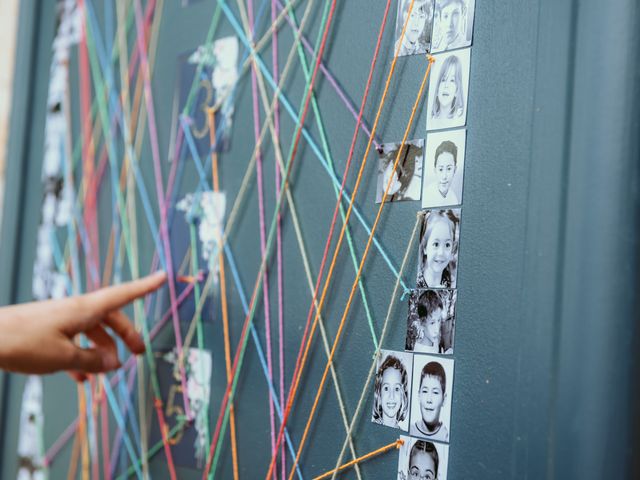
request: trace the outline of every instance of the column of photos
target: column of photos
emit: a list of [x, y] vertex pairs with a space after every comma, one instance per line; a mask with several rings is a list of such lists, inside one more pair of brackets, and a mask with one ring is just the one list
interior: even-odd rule
[[[463, 191], [467, 131], [466, 127], [475, 0], [413, 0], [398, 0], [395, 50], [399, 56], [406, 56], [431, 53], [435, 61], [431, 70], [426, 103], [426, 139], [413, 139], [404, 144], [388, 143], [380, 144], [376, 203], [381, 202], [385, 187], [391, 182], [387, 201], [420, 200], [424, 214], [420, 234], [416, 284], [409, 296], [404, 352], [381, 349], [375, 378], [372, 422], [407, 432], [399, 449], [398, 480], [423, 478], [443, 480], [447, 478], [452, 405], [456, 312]], [[401, 148], [399, 162], [395, 172], [392, 165]], [[401, 37], [402, 27], [409, 17], [405, 34]]]

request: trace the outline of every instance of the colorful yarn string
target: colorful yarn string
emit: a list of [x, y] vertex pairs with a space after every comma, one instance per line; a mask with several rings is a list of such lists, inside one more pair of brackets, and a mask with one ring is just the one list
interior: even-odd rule
[[[281, 406], [284, 402], [284, 371], [285, 367], [284, 352], [284, 280], [282, 238], [282, 218], [279, 212], [276, 215], [276, 253], [277, 275], [277, 301], [278, 323], [278, 343], [279, 349], [278, 354], [279, 376], [279, 398]], [[273, 77], [276, 84], [279, 84], [279, 66], [278, 57], [279, 49], [277, 28], [272, 30], [272, 65]], [[279, 104], [277, 97], [273, 114], [274, 128], [274, 133], [276, 138], [280, 139], [280, 119]], [[280, 194], [280, 190], [281, 172], [279, 164], [275, 162], [274, 167], [274, 185], [276, 197]], [[284, 454], [284, 444], [281, 448], [281, 478], [284, 480], [286, 476], [286, 458]], [[272, 24], [275, 24], [277, 17], [277, 5], [276, 0], [271, 0], [271, 16]]]
[[[223, 10], [227, 18], [243, 43], [250, 48], [260, 69], [264, 75], [264, 77], [274, 90], [274, 96], [280, 101], [296, 124], [300, 121], [299, 116], [284, 95], [280, 86], [275, 84], [266, 66], [249, 42], [231, 11], [227, 7]], [[256, 148], [247, 169], [237, 196], [227, 222], [226, 235], [230, 232], [245, 194], [248, 183], [248, 175], [254, 166]], [[324, 156], [306, 128], [302, 127], [302, 134], [323, 167], [328, 172], [333, 183], [339, 187], [342, 183], [331, 170]], [[398, 275], [397, 269], [395, 268], [388, 255], [374, 235], [374, 243], [379, 253], [394, 275]], [[354, 206], [353, 211], [368, 235], [371, 230], [358, 208]], [[261, 131], [260, 145], [266, 128], [266, 124]], [[301, 30], [296, 31], [295, 43], [297, 43]], [[344, 191], [345, 200], [350, 202], [350, 196]], [[208, 167], [197, 166], [198, 170], [202, 172]], [[404, 290], [408, 292], [408, 288], [401, 279]], [[197, 156], [193, 156], [196, 162]], [[223, 243], [227, 241], [225, 236]]]
[[[265, 326], [264, 327], [269, 381], [273, 382], [273, 370], [271, 330], [271, 314], [269, 284], [269, 270], [265, 268], [263, 274], [263, 301]], [[263, 164], [260, 149], [258, 149], [256, 159], [256, 179], [258, 194], [260, 249], [261, 255], [265, 256], [266, 245], [265, 209], [264, 205]], [[254, 135], [256, 143], [260, 135], [260, 111], [258, 102], [257, 73], [258, 67], [252, 62], [251, 76]], [[270, 435], [272, 454], [275, 447], [275, 419], [273, 399], [268, 395], [269, 405]], [[248, 0], [248, 22], [247, 35], [253, 39], [255, 26], [253, 15], [253, 0]], [[241, 14], [246, 14], [241, 1], [237, 1]], [[274, 480], [276, 477], [274, 472]]]
[[[336, 463], [332, 480], [335, 480], [337, 475], [337, 469], [342, 462], [348, 444], [348, 440], [356, 424], [359, 419], [367, 399], [368, 392], [374, 377], [378, 360], [380, 353], [380, 346], [386, 338], [393, 314], [396, 303], [399, 297], [400, 282], [396, 281], [388, 306], [387, 311], [380, 336], [380, 344], [374, 353], [371, 365], [365, 382], [363, 387], [347, 433], [347, 436], [344, 442]], [[401, 273], [404, 271], [408, 263], [410, 254], [413, 250], [424, 216], [424, 212], [422, 211], [417, 214], [415, 223], [407, 245], [401, 266]]]
[[[315, 94], [312, 93], [312, 106], [323, 148], [324, 155], [327, 160], [327, 164], [331, 175], [336, 176], [334, 162], [329, 148], [328, 141], [323, 122], [322, 122], [317, 101]], [[363, 282], [359, 282], [359, 289], [362, 299], [366, 317], [369, 324], [374, 344], [378, 343], [377, 342], [373, 325], [373, 321], [371, 312], [364, 288]], [[357, 270], [358, 262], [351, 234], [348, 227], [346, 233], [350, 256], [355, 270]], [[381, 30], [376, 45], [376, 51], [379, 51], [380, 44], [382, 39], [382, 33], [386, 25], [386, 21], [391, 1], [387, 0], [387, 4], [383, 16]], [[309, 77], [309, 71], [305, 56], [300, 46], [297, 44], [297, 48], [305, 78]], [[362, 105], [356, 119], [356, 133], [354, 133], [354, 140], [362, 124], [363, 108], [366, 101], [361, 103]], [[376, 62], [374, 60], [370, 69], [368, 81], [365, 87], [365, 93], [364, 100], [366, 100]], [[294, 31], [297, 31], [297, 21], [293, 12], [289, 16], [289, 21]], [[350, 161], [348, 160], [343, 176], [343, 184], [348, 175]], [[344, 207], [340, 203], [340, 214], [343, 224], [345, 219]], [[334, 183], [333, 188], [337, 199], [340, 195], [339, 188]], [[326, 70], [325, 75], [330, 79], [330, 73]], [[352, 154], [354, 141], [350, 149], [350, 157]], [[301, 37], [304, 43], [304, 37]], [[377, 60], [377, 54], [374, 59]], [[322, 70], [323, 64], [320, 65]]]
[[[292, 389], [287, 394], [284, 382], [284, 328], [282, 235], [281, 224], [285, 199], [295, 223], [295, 232], [313, 295], [311, 310], [316, 312], [311, 335], [302, 342], [309, 347], [317, 324], [320, 329], [328, 356], [323, 383], [329, 370], [339, 391], [332, 360], [340, 332], [329, 351], [321, 315], [323, 299], [316, 300], [320, 284], [314, 288], [288, 182], [301, 139], [305, 139], [330, 176], [337, 202], [331, 233], [339, 212], [343, 223], [340, 242], [345, 235], [357, 277], [342, 320], [346, 317], [356, 289], [362, 296], [374, 348], [378, 349], [383, 337], [377, 338], [361, 279], [362, 268], [372, 244], [377, 248], [405, 290], [401, 270], [397, 271], [375, 237], [378, 217], [370, 229], [353, 204], [358, 188], [349, 196], [345, 190], [348, 167], [341, 180], [337, 176], [314, 91], [317, 76], [321, 71], [340, 95], [340, 87], [321, 60], [336, 3], [326, 1], [317, 45], [314, 49], [302, 34], [304, 20], [299, 27], [290, 2], [284, 6], [277, 0], [271, 3], [272, 75], [258, 54], [262, 47], [248, 40], [257, 33], [251, 0], [246, 8], [238, 1], [239, 12], [244, 24], [244, 35], [239, 35], [250, 54], [256, 148], [254, 152], [260, 216], [261, 265], [249, 304], [243, 299], [246, 317], [232, 366], [228, 319], [223, 321], [228, 382], [215, 433], [210, 445], [207, 467], [215, 474], [226, 426], [231, 425], [234, 478], [238, 478], [237, 447], [234, 440], [233, 401], [250, 332], [257, 348], [269, 390], [272, 457], [282, 453], [281, 474], [286, 476], [285, 443], [295, 460], [291, 474], [302, 478], [298, 464], [307, 433], [296, 454], [286, 429]], [[181, 159], [190, 142], [187, 128], [179, 128], [172, 152], [175, 158], [166, 185], [162, 173], [150, 82], [153, 41], [148, 38], [150, 15], [144, 14], [139, 0], [127, 13], [123, 3], [118, 1], [118, 42], [113, 42], [113, 12], [105, 5], [106, 38], [101, 40], [91, 3], [87, 0], [86, 13], [87, 36], [85, 40], [82, 78], [85, 91], [82, 103], [83, 133], [82, 169], [84, 192], [82, 204], [69, 228], [69, 241], [59, 269], [69, 271], [70, 289], [79, 293], [79, 254], [76, 245], [83, 248], [88, 289], [99, 286], [98, 237], [94, 227], [97, 223], [97, 200], [93, 201], [91, 190], [99, 191], [103, 172], [112, 185], [113, 225], [104, 276], [121, 279], [125, 260], [134, 279], [138, 276], [139, 265], [137, 246], [136, 195], [140, 195], [144, 213], [156, 247], [152, 264], [163, 263], [173, 275], [174, 264], [168, 242], [171, 207], [184, 164]], [[102, 443], [104, 476], [112, 476], [115, 466], [113, 455], [121, 442], [132, 464], [127, 473], [148, 478], [148, 459], [164, 447], [171, 479], [177, 477], [168, 441], [180, 430], [168, 430], [164, 417], [153, 358], [147, 358], [155, 398], [154, 405], [162, 433], [162, 442], [150, 448], [145, 444], [146, 425], [138, 431], [132, 415], [133, 443], [125, 428], [126, 416], [132, 413], [131, 391], [138, 375], [138, 388], [142, 386], [144, 363], [128, 362], [129, 380], [123, 372], [108, 379], [102, 377], [84, 392], [85, 407], [80, 410], [78, 452], [82, 451], [83, 477], [99, 477], [98, 446]], [[297, 52], [306, 81], [304, 98], [297, 113], [282, 92], [277, 50], [277, 23], [286, 20], [295, 34], [294, 48]], [[264, 177], [261, 144], [267, 128], [271, 134], [276, 152], [275, 174], [277, 199], [273, 219], [267, 233], [264, 203]], [[160, 207], [160, 220], [157, 224], [137, 159], [144, 134], [145, 110], [148, 114], [157, 203]], [[277, 266], [279, 389], [274, 388], [268, 267], [274, 241]], [[279, 150], [280, 126], [280, 103], [296, 123], [294, 138], [285, 163]], [[364, 226], [369, 236], [365, 254], [358, 262], [348, 224], [352, 210]], [[353, 156], [356, 135], [361, 128], [369, 137], [369, 146], [375, 143], [375, 124], [369, 132], [362, 115], [371, 80], [371, 74], [358, 115], [342, 91], [344, 102], [357, 119], [354, 138], [349, 157]], [[323, 476], [333, 475], [353, 466], [359, 478], [358, 464], [373, 454], [356, 457], [351, 440], [352, 421], [349, 427], [342, 399], [338, 396], [340, 407], [354, 459]], [[212, 39], [220, 17], [223, 13], [237, 33], [242, 30], [225, 0], [219, 0], [207, 38]], [[147, 320], [149, 301], [135, 304], [135, 317], [150, 352], [153, 333], [148, 331]], [[263, 351], [253, 323], [260, 293], [265, 310], [266, 356]], [[126, 61], [127, 45], [121, 23], [124, 17], [135, 20], [137, 31], [131, 62]], [[225, 258], [232, 266], [227, 238], [234, 224], [229, 221], [220, 240], [219, 263], [223, 279]], [[197, 308], [192, 321], [199, 349], [205, 347], [201, 308]], [[195, 229], [190, 225], [191, 274], [195, 278], [199, 272]], [[197, 305], [201, 305], [213, 286], [209, 278], [201, 290], [199, 281], [194, 282], [191, 290]], [[313, 112], [320, 136], [320, 148], [303, 124], [310, 108]], [[188, 348], [191, 338], [181, 339], [178, 324], [176, 337], [183, 387], [185, 382], [183, 348]], [[111, 409], [117, 425], [111, 459], [108, 454], [109, 432], [106, 405]], [[212, 169], [217, 168], [215, 115], [210, 115], [211, 155]], [[170, 284], [171, 303], [166, 321], [172, 318], [175, 334], [179, 296]], [[136, 83], [133, 110], [129, 106], [130, 78], [135, 78], [131, 68], [137, 61], [141, 72]], [[120, 57], [120, 98], [115, 95], [112, 59]], [[390, 4], [388, 0], [372, 66], [373, 71]], [[208, 187], [205, 168], [197, 169], [201, 179], [199, 190]], [[94, 164], [100, 134], [105, 135], [99, 162]], [[125, 157], [120, 162], [117, 135], [123, 136]], [[314, 67], [311, 73], [302, 45], [313, 54]], [[297, 360], [293, 383], [298, 382], [304, 368]], [[270, 109], [264, 81], [273, 88], [273, 101]], [[262, 130], [258, 103], [262, 99], [265, 115]], [[143, 402], [139, 400], [139, 420], [146, 421]], [[225, 281], [222, 318], [227, 317]], [[281, 429], [275, 442], [276, 413]], [[91, 82], [96, 93], [90, 106]], [[343, 197], [350, 207], [346, 214], [342, 203]], [[240, 274], [231, 266], [237, 285]], [[98, 441], [98, 417], [103, 437]], [[218, 191], [219, 181], [215, 172], [214, 189]], [[233, 210], [241, 203], [242, 195], [238, 195]], [[285, 395], [288, 401], [287, 409], [282, 413]], [[186, 105], [183, 118], [187, 118], [190, 105]], [[118, 400], [110, 385], [118, 387]], [[190, 408], [185, 394], [185, 410]], [[196, 167], [202, 163], [194, 158]]]
[[[296, 237], [300, 251], [305, 272], [310, 287], [310, 291], [313, 292], [313, 281], [307, 253], [300, 227], [300, 223], [294, 202], [290, 192], [288, 189], [285, 193], [289, 207]], [[345, 426], [345, 431], [348, 427], [348, 421], [346, 417], [346, 411], [340, 388], [335, 370], [332, 369], [332, 377], [334, 382], [341, 416]], [[266, 121], [271, 132], [277, 163], [280, 169], [284, 169], [284, 165], [275, 130], [270, 118], [267, 116]], [[258, 84], [263, 103], [265, 109], [269, 109], [268, 101], [261, 76], [261, 72], [259, 72], [258, 79]], [[329, 354], [329, 345], [326, 339], [326, 334], [321, 320], [320, 325], [323, 340], [327, 355]], [[302, 58], [301, 60], [304, 71], [308, 79], [308, 70], [305, 69], [306, 63], [306, 59]], [[355, 459], [356, 455], [352, 442], [350, 442], [350, 446]], [[316, 96], [312, 96], [312, 106], [313, 100]], [[356, 469], [358, 476], [360, 474]], [[307, 5], [310, 6], [311, 2]]]
[[[287, 401], [287, 406], [281, 430], [278, 436], [278, 442], [281, 441], [283, 427], [287, 422], [295, 397], [302, 373], [304, 369], [313, 337], [329, 285], [337, 257], [353, 207], [355, 196], [359, 187], [367, 157], [372, 143], [386, 98], [389, 90], [397, 59], [397, 54], [391, 65], [372, 129], [373, 134], [369, 139], [361, 164], [354, 189], [336, 247], [327, 278], [325, 282], [325, 286], [319, 302], [308, 339], [303, 335], [300, 351], [294, 372], [294, 377]], [[309, 324], [315, 303], [324, 265], [326, 260], [340, 202], [339, 198], [334, 211], [333, 218], [326, 244], [313, 300], [308, 314], [306, 331]], [[408, 23], [408, 17], [403, 26], [401, 37], [404, 36]], [[275, 458], [272, 458], [269, 468], [269, 473], [273, 469]], [[374, 235], [373, 228], [369, 235], [368, 246]], [[341, 188], [341, 193], [344, 189], [344, 179]], [[413, 7], [414, 0], [412, 0], [409, 9]], [[301, 352], [306, 340], [306, 347]], [[375, 55], [380, 54], [377, 49]], [[360, 277], [358, 273], [356, 280]], [[355, 139], [351, 143], [354, 145]]]
[[[303, 242], [295, 206], [290, 191], [286, 191], [286, 197], [291, 211], [291, 215], [295, 230], [305, 269], [312, 292], [313, 290], [310, 269], [308, 264], [308, 260]], [[332, 375], [334, 382], [340, 410], [346, 430], [348, 427], [348, 421], [346, 417], [346, 411], [335, 371], [332, 369]], [[267, 116], [266, 120], [272, 135], [272, 140], [277, 161], [277, 165], [283, 168], [278, 139], [270, 118]], [[269, 110], [268, 102], [262, 81], [260, 70], [258, 73], [258, 83], [265, 110]], [[327, 355], [329, 354], [329, 348], [322, 322], [320, 322], [321, 330], [326, 349]], [[305, 74], [308, 78], [308, 71], [306, 68], [306, 60], [303, 54], [301, 61]], [[318, 115], [316, 118], [321, 128], [323, 126]], [[356, 456], [352, 443], [350, 444], [355, 459]], [[312, 106], [315, 98], [312, 92]], [[241, 8], [241, 17], [244, 17], [243, 13]], [[307, 6], [311, 7], [311, 1]], [[301, 53], [300, 47], [297, 53]]]
[[[280, 166], [281, 160], [281, 155], [279, 151], [278, 132], [271, 124], [271, 119], [267, 116], [266, 122], [269, 122], [269, 127], [272, 134], [272, 142], [275, 150], [275, 154], [278, 161], [276, 165]], [[293, 220], [296, 228], [296, 233], [299, 243], [303, 249], [301, 238], [299, 231], [297, 216], [293, 202], [289, 191], [286, 191], [287, 199], [290, 206]], [[340, 408], [346, 429], [348, 425], [346, 417], [345, 409], [336, 376], [334, 371], [332, 371]], [[309, 75], [306, 60], [298, 43], [295, 44], [298, 52], [305, 76], [308, 80]], [[259, 84], [265, 110], [269, 109], [268, 103], [261, 76], [261, 72], [257, 70], [257, 77], [260, 81]], [[315, 96], [312, 91], [312, 107], [316, 116], [316, 120], [318, 123], [322, 133], [324, 133], [322, 124], [317, 110], [317, 106], [315, 102]], [[241, 2], [238, 2], [241, 16], [244, 21], [247, 16], [245, 13]], [[302, 258], [305, 263], [305, 271], [309, 271], [305, 256]], [[280, 343], [281, 346], [280, 351], [281, 357], [283, 354], [282, 341]], [[265, 299], [268, 296], [265, 283]], [[311, 2], [309, 2], [308, 7], [311, 7]], [[247, 30], [247, 26], [245, 23], [245, 30]], [[329, 350], [327, 344], [327, 355]], [[351, 444], [354, 455], [353, 445]], [[281, 378], [283, 373], [281, 369]], [[268, 311], [267, 307], [264, 308]], [[366, 301], [366, 297], [363, 299]], [[285, 467], [287, 466], [283, 463]]]
[[137, 47], [140, 54], [141, 66], [144, 82], [144, 92], [146, 103], [151, 144], [157, 200], [160, 208], [160, 232], [165, 250], [166, 269], [168, 276], [168, 282], [174, 332], [178, 357], [179, 359], [178, 366], [180, 373], [180, 380], [183, 391], [184, 410], [187, 417], [191, 418], [190, 404], [187, 395], [187, 388], [186, 375], [183, 362], [182, 340], [178, 313], [176, 303], [176, 291], [173, 276], [173, 268], [171, 251], [169, 240], [165, 200], [157, 130], [150, 81], [150, 69], [143, 35], [142, 10], [139, 0], [134, 0], [137, 28]]
[[[187, 138], [189, 140], [190, 135], [188, 131], [188, 129], [185, 130], [185, 135]], [[191, 146], [193, 142], [191, 141], [188, 141], [188, 142]], [[195, 147], [192, 147], [192, 154], [194, 150], [195, 152]], [[294, 223], [295, 221], [295, 215], [294, 217]], [[327, 354], [328, 352], [328, 346], [327, 348]], [[194, 153], [194, 157], [196, 156]]]
[[[384, 20], [386, 20], [386, 13], [388, 13], [388, 8], [390, 1], [387, 6], [387, 9], [385, 13], [385, 18]], [[378, 48], [379, 46], [380, 40], [380, 36], [379, 35]], [[341, 409], [345, 409], [344, 408], [341, 404]], [[339, 397], [340, 403], [342, 403], [339, 395]], [[339, 388], [338, 390], [338, 396], [339, 394]], [[384, 26], [384, 21], [383, 22], [383, 28]], [[337, 386], [337, 382], [336, 380], [336, 384]], [[304, 62], [303, 65], [304, 67]], [[356, 131], [357, 133], [357, 128]], [[333, 370], [332, 373], [333, 375]], [[359, 473], [358, 471], [357, 473]]]
[[[147, 344], [147, 356], [151, 365], [152, 383], [156, 392], [156, 399], [160, 399], [159, 389], [155, 375], [155, 368], [153, 364], [154, 360], [151, 354], [151, 347], [148, 341], [148, 334], [146, 334], [146, 327], [143, 330], [143, 337]], [[123, 223], [125, 237], [127, 237], [129, 231], [123, 206], [123, 199], [117, 187], [112, 190], [116, 192], [118, 208], [120, 211], [120, 217]], [[111, 160], [112, 182], [115, 186], [118, 183], [115, 177], [115, 165], [113, 140], [112, 137], [108, 145], [111, 145], [109, 156]], [[100, 98], [98, 98], [99, 108], [102, 117], [103, 127], [109, 124], [106, 120], [106, 108]], [[113, 86], [113, 81], [110, 66], [106, 64], [105, 69], [108, 85]], [[125, 243], [128, 247], [130, 259], [133, 264], [137, 263], [135, 259], [131, 257], [130, 247], [132, 242], [130, 240]], [[132, 145], [126, 140], [128, 129], [126, 123], [123, 127], [123, 133], [125, 137], [125, 144]], [[92, 65], [96, 71], [99, 69], [95, 60], [95, 56], [90, 56]], [[159, 422], [164, 424], [164, 420], [161, 410], [157, 410], [159, 417]], [[175, 472], [172, 466], [172, 462], [169, 460], [170, 473], [175, 479]], [[111, 86], [110, 90], [112, 94], [110, 97], [111, 105], [115, 105], [115, 100], [113, 96], [113, 90]], [[167, 454], [170, 458], [171, 454], [168, 444], [165, 448]], [[133, 153], [130, 148], [129, 155], [133, 159]], [[142, 58], [146, 60], [143, 50], [141, 52]], [[186, 381], [183, 375], [183, 383], [186, 387]], [[175, 303], [174, 301], [174, 317], [176, 312]], [[139, 20], [138, 27], [143, 28]], [[141, 42], [141, 36], [139, 36], [137, 41]], [[100, 43], [98, 40], [97, 47], [100, 48]], [[188, 412], [188, 406], [184, 410]], [[93, 17], [89, 15], [90, 21]], [[141, 181], [140, 185], [145, 185]], [[91, 9], [88, 10], [91, 14]], [[150, 221], [151, 225], [154, 222]], [[136, 13], [139, 14], [138, 10]], [[175, 329], [175, 321], [174, 326]]]
[[[225, 364], [227, 379], [228, 381], [231, 375], [231, 357], [230, 334], [226, 286], [226, 276], [223, 251], [221, 248], [218, 255], [218, 259], [220, 284], [220, 293], [223, 327], [223, 332], [225, 359]], [[212, 144], [212, 179], [214, 192], [219, 192], [220, 184], [217, 149], [217, 134], [215, 118], [215, 112], [211, 109], [208, 113], [208, 118], [210, 134], [210, 140]], [[232, 404], [230, 407], [230, 431], [232, 451], [232, 460], [234, 480], [239, 479], [239, 471], [237, 447], [237, 441], [235, 415], [235, 411]], [[210, 441], [210, 438], [207, 425], [207, 445]], [[218, 236], [218, 241], [222, 241], [220, 232]]]
[[[372, 237], [370, 236], [367, 242], [356, 278], [352, 286], [338, 329], [331, 352], [331, 355], [324, 370], [309, 417], [306, 424], [296, 457], [296, 463], [299, 459], [309, 433], [310, 428], [318, 406], [320, 397], [323, 391], [326, 382], [329, 366], [332, 361], [339, 343], [353, 299], [357, 285], [357, 280], [361, 276], [372, 242]], [[401, 144], [403, 146], [406, 142], [416, 113], [423, 96], [433, 61], [432, 56], [422, 80]], [[380, 219], [393, 179], [390, 178], [385, 189], [377, 215], [372, 228], [372, 233], [375, 232]], [[402, 149], [399, 149], [394, 163], [393, 170], [395, 171], [398, 165], [402, 151]], [[334, 255], [333, 264], [338, 255]]]
[[[219, 415], [210, 451], [215, 451], [213, 462], [207, 464], [203, 478], [206, 478], [212, 466], [216, 466], [220, 452], [220, 446], [217, 441], [221, 430], [225, 430], [228, 417], [228, 401], [233, 395], [237, 381], [236, 371], [241, 367], [247, 342], [247, 329], [253, 318], [255, 311], [257, 297], [261, 289], [261, 278], [266, 264], [267, 256], [263, 256], [260, 268], [260, 273], [252, 295], [250, 313], [246, 320], [242, 330], [241, 339], [242, 346], [237, 352], [234, 361], [234, 382], [228, 384], [221, 407], [221, 413], [224, 408], [224, 415]], [[281, 192], [277, 199], [275, 211], [279, 211], [284, 192], [288, 186], [288, 178], [301, 134], [301, 126], [308, 110], [310, 96], [309, 93], [312, 89], [327, 38], [328, 29], [335, 7], [335, 0], [334, 0], [328, 14], [323, 19], [320, 30], [324, 31], [323, 37], [316, 56], [316, 61], [312, 77], [305, 90], [305, 103], [301, 118], [296, 129], [296, 134], [287, 163], [287, 168], [283, 175], [283, 180], [281, 184]], [[272, 222], [267, 241], [267, 251], [270, 251], [272, 242], [275, 223]], [[232, 16], [224, 0], [217, 0], [230, 20]]]
[[321, 480], [329, 477], [347, 469], [357, 465], [367, 460], [380, 455], [389, 451], [393, 449], [398, 449], [405, 442], [400, 439], [389, 444], [384, 446], [358, 458], [346, 463], [343, 465], [325, 473], [314, 478], [314, 480]]

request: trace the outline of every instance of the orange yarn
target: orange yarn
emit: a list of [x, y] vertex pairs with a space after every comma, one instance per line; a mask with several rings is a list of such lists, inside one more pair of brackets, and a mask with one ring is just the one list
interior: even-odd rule
[[90, 462], [88, 445], [86, 419], [87, 409], [85, 393], [82, 385], [78, 384], [77, 388], [79, 405], [79, 415], [78, 434], [81, 447], [82, 473], [82, 480], [89, 480], [90, 477], [89, 472], [89, 464]]
[[[221, 247], [218, 254], [218, 259], [220, 278], [220, 289], [225, 356], [225, 362], [227, 378], [228, 380], [232, 377], [231, 358], [231, 351], [228, 313], [226, 289], [226, 280], [223, 251]], [[234, 480], [238, 480], [239, 476], [238, 453], [236, 432], [235, 413], [233, 403], [230, 403], [230, 428], [232, 459]], [[215, 192], [219, 192], [219, 178], [217, 144], [211, 153], [212, 159], [212, 174], [213, 188]], [[211, 108], [207, 110], [210, 135], [210, 142], [212, 146], [216, 141], [215, 109]], [[222, 245], [221, 239], [219, 237], [219, 244]]]
[[[293, 384], [289, 393], [286, 407], [277, 440], [276, 449], [272, 457], [266, 477], [267, 480], [271, 477], [274, 468], [278, 450], [283, 437], [284, 431], [306, 362], [311, 344], [326, 296], [337, 258], [351, 214], [363, 174], [366, 160], [371, 148], [390, 86], [397, 62], [398, 56], [395, 54], [386, 80], [380, 103], [374, 121], [352, 194], [350, 203], [346, 213], [338, 240], [321, 297], [316, 308], [316, 313], [300, 365], [295, 369]], [[401, 32], [401, 38], [404, 37], [408, 25], [409, 17], [408, 15]], [[289, 478], [291, 479], [295, 470], [298, 460], [296, 459]], [[415, 0], [411, 0], [409, 11], [413, 8]], [[372, 240], [373, 230], [368, 240]], [[312, 300], [316, 301], [316, 292]], [[356, 279], [356, 284], [359, 277], [359, 273]], [[342, 202], [340, 197], [337, 202]]]
[[[382, 214], [382, 210], [386, 202], [392, 179], [391, 178], [387, 184], [375, 221], [372, 226], [370, 234], [354, 281], [340, 323], [322, 378], [299, 445], [295, 461], [288, 480], [292, 480], [295, 472], [295, 468], [299, 461], [300, 456], [307, 439], [312, 421], [315, 415], [333, 358], [342, 334], [351, 305], [370, 249], [375, 232]], [[433, 57], [429, 56], [429, 63], [421, 83], [401, 144], [405, 144], [423, 94], [432, 65], [434, 61]], [[340, 241], [338, 244], [330, 267], [329, 274], [332, 274], [337, 258]], [[396, 170], [402, 151], [402, 147], [397, 153], [393, 169]], [[355, 197], [354, 193], [350, 204], [348, 213], [350, 213]], [[340, 240], [342, 240], [346, 224], [345, 220], [341, 233]], [[328, 284], [325, 284], [325, 288], [321, 301], [324, 300]], [[357, 181], [359, 182], [364, 168], [361, 168]], [[316, 319], [319, 314], [320, 307], [317, 308]]]
[[399, 439], [398, 440], [369, 453], [344, 464], [337, 468], [329, 471], [319, 476], [316, 477], [312, 480], [320, 480], [328, 477], [333, 475], [334, 473], [342, 471], [364, 461], [381, 454], [386, 452], [394, 448], [400, 448], [400, 446], [404, 444], [404, 440]]
[[171, 480], [176, 480], [177, 478], [170, 445], [169, 444], [168, 434], [169, 430], [164, 418], [163, 409], [163, 405], [161, 399], [155, 397], [154, 403], [159, 421], [163, 444], [165, 452], [167, 458], [167, 462]]

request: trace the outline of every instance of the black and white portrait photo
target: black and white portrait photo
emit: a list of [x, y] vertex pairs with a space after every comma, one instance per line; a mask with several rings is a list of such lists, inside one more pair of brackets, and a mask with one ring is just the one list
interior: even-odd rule
[[411, 406], [410, 435], [432, 441], [449, 443], [449, 436], [451, 413], [451, 404], [453, 381], [454, 360], [447, 358], [415, 354], [414, 359]]
[[[394, 48], [394, 52], [399, 56], [403, 56], [420, 54], [424, 54], [430, 51], [432, 22], [433, 24], [434, 0], [414, 0], [412, 8], [411, 5], [411, 0], [399, 0], [396, 27], [396, 40]], [[407, 25], [404, 36], [402, 34], [405, 22]]]
[[409, 420], [409, 405], [413, 363], [411, 354], [404, 352], [398, 352], [387, 350], [381, 350], [378, 359], [377, 368], [374, 383], [374, 397], [372, 413], [372, 422], [408, 432]]
[[459, 129], [442, 132], [432, 132], [427, 135], [425, 153], [425, 160], [423, 170], [424, 179], [422, 195], [422, 208], [448, 207], [456, 206], [462, 203], [466, 135], [466, 130]]
[[455, 307], [457, 296], [457, 291], [453, 289], [441, 289], [435, 290], [430, 289], [426, 290], [414, 290], [410, 293], [407, 322], [407, 330], [405, 350], [420, 353], [453, 354], [453, 346], [455, 326]]
[[447, 210], [426, 210], [421, 231], [418, 256], [418, 268], [416, 288], [420, 289], [435, 288], [456, 288], [457, 269], [460, 231], [460, 209], [451, 209]]
[[399, 448], [398, 471], [397, 480], [447, 480], [449, 446], [441, 443], [433, 443], [427, 440], [413, 438], [402, 435], [400, 437], [404, 444]]
[[432, 45], [431, 52], [436, 53], [470, 46], [472, 42], [474, 15], [475, 5], [475, 0], [436, 0], [435, 5], [432, 36]]
[[470, 61], [470, 48], [434, 55], [435, 60], [430, 75], [428, 97], [426, 130], [432, 130], [460, 127], [466, 124]]
[[[376, 203], [381, 203], [384, 193], [388, 186], [386, 202], [391, 202], [407, 200], [420, 200], [421, 191], [424, 149], [424, 139], [407, 141], [404, 145], [397, 143], [381, 144], [378, 149], [379, 163], [376, 197]], [[397, 167], [393, 169], [397, 157], [398, 159]]]

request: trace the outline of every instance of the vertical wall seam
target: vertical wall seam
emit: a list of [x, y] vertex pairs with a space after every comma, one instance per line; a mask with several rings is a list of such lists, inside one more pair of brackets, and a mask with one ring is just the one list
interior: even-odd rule
[[551, 359], [550, 405], [547, 451], [547, 479], [554, 479], [556, 468], [556, 447], [557, 423], [558, 419], [556, 410], [558, 403], [558, 382], [560, 347], [562, 339], [562, 316], [565, 274], [565, 266], [564, 261], [567, 248], [567, 231], [569, 179], [574, 99], [574, 89], [576, 81], [577, 30], [579, 11], [579, 0], [572, 0], [571, 9], [567, 72], [568, 81], [567, 88], [567, 95], [565, 108], [566, 114], [564, 124], [565, 140], [562, 154], [563, 160], [561, 171], [561, 184], [565, 186], [561, 191], [559, 210], [559, 226], [557, 243], [558, 247], [558, 264], [554, 281], [558, 289], [554, 298], [554, 311]]

